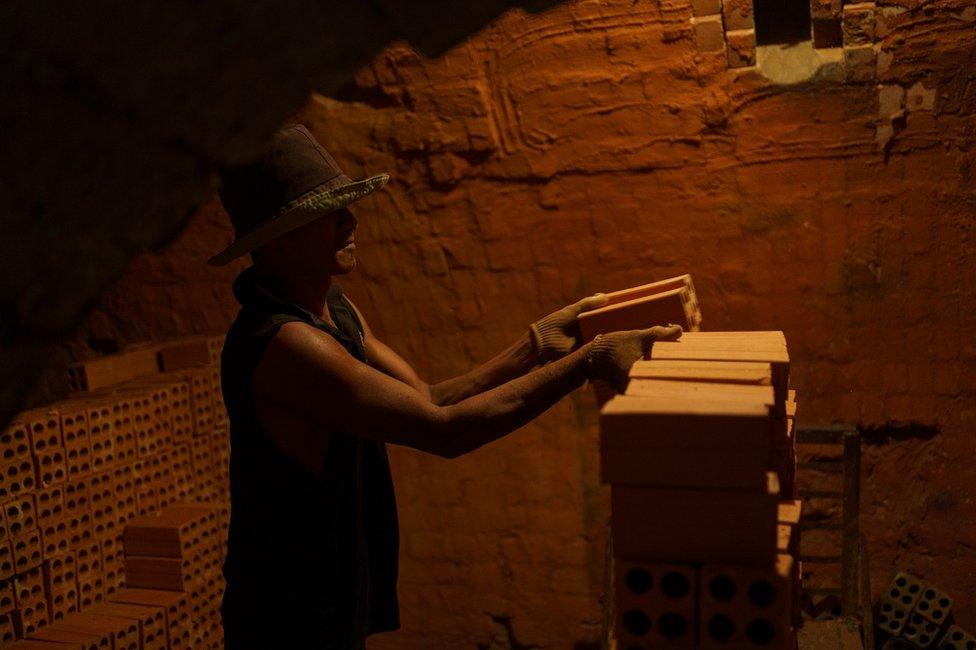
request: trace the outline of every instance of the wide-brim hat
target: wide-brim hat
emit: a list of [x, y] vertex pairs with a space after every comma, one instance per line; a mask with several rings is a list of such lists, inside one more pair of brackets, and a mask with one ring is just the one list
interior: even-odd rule
[[207, 264], [221, 266], [290, 231], [294, 230], [376, 191], [388, 181], [390, 175], [382, 173], [356, 181], [345, 175], [332, 157], [305, 127], [291, 124], [274, 135], [271, 145], [255, 160], [245, 165], [221, 171], [220, 197], [235, 229], [235, 237], [230, 245], [210, 259]]

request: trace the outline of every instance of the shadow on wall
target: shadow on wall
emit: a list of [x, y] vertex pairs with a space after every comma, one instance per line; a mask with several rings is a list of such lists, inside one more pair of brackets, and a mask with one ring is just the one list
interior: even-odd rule
[[86, 3], [69, 4], [54, 11], [33, 2], [9, 2], [0, 7], [0, 44], [6, 89], [0, 111], [5, 146], [0, 157], [3, 180], [0, 276], [0, 425], [7, 421], [35, 380], [49, 344], [69, 335], [106, 285], [113, 281], [136, 252], [162, 247], [181, 231], [190, 215], [212, 193], [215, 168], [250, 158], [275, 129], [299, 109], [313, 90], [330, 95], [389, 43], [403, 38], [427, 56], [436, 56], [514, 6], [538, 12], [559, 0], [482, 0], [475, 2], [380, 0], [369, 3], [302, 0], [266, 2], [191, 4], [174, 12], [169, 5], [112, 4], [97, 7]]

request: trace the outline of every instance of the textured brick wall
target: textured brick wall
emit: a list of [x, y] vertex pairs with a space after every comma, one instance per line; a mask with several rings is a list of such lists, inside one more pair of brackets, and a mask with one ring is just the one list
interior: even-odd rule
[[[459, 372], [508, 344], [533, 319], [593, 291], [621, 287], [687, 271], [693, 273], [708, 329], [784, 329], [792, 348], [794, 382], [803, 403], [799, 423], [840, 420], [878, 428], [865, 452], [864, 510], [876, 587], [901, 565], [951, 592], [964, 625], [976, 625], [976, 528], [970, 495], [976, 484], [971, 467], [976, 411], [976, 261], [973, 254], [976, 79], [975, 12], [970, 1], [904, 2], [879, 44], [877, 80], [849, 83], [827, 80], [791, 87], [771, 86], [752, 68], [728, 71], [727, 52], [698, 52], [693, 35], [690, 3], [684, 0], [575, 2], [537, 17], [515, 12], [434, 62], [397, 47], [382, 54], [338, 100], [315, 99], [303, 119], [353, 174], [387, 170], [394, 176], [387, 190], [360, 205], [360, 268], [344, 284], [377, 332], [433, 380]], [[402, 599], [405, 631], [376, 647], [587, 647], [599, 638], [607, 494], [598, 483], [595, 409], [590, 395], [580, 391], [527, 428], [469, 457], [449, 462], [402, 449], [392, 452], [402, 519]], [[235, 269], [211, 272], [203, 262], [230, 237], [215, 204], [206, 207], [168, 251], [137, 258], [66, 353], [78, 354], [88, 342], [220, 330], [235, 312], [228, 285]]]

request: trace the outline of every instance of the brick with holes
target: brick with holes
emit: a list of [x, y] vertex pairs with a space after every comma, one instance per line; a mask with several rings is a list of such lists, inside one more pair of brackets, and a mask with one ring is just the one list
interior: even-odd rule
[[909, 641], [917, 647], [922, 648], [928, 648], [934, 644], [941, 634], [941, 625], [932, 622], [914, 612], [910, 614], [901, 634], [903, 638]]
[[69, 521], [63, 518], [61, 519], [47, 522], [40, 527], [42, 547], [42, 552], [45, 558], [66, 553], [71, 550], [71, 534], [69, 528]]
[[[64, 482], [69, 477], [66, 451], [62, 448], [49, 448], [34, 455], [34, 461], [36, 468], [36, 484], [43, 489], [55, 484]], [[71, 477], [88, 473], [90, 468], [86, 466], [81, 474], [72, 474]], [[76, 465], [75, 470], [79, 470]]]
[[57, 521], [63, 518], [65, 513], [64, 498], [64, 486], [60, 484], [41, 489], [36, 491], [34, 496], [37, 516], [38, 525], [42, 527], [47, 524], [53, 521]]
[[25, 493], [4, 504], [2, 508], [2, 516], [6, 526], [7, 534], [11, 537], [15, 537], [37, 527], [37, 521], [36, 506], [34, 496], [29, 493]]
[[46, 408], [38, 408], [26, 412], [20, 415], [17, 420], [27, 427], [31, 453], [37, 453], [54, 447], [63, 447], [63, 439], [61, 425], [58, 413]]
[[42, 567], [35, 567], [17, 575], [12, 579], [15, 603], [18, 607], [23, 604], [34, 602], [45, 597], [45, 585]]
[[695, 616], [698, 598], [698, 581], [697, 568], [691, 565], [673, 565], [650, 562], [620, 560], [616, 559], [614, 563], [615, 610], [616, 614], [615, 628], [618, 645], [625, 648], [636, 646], [678, 648], [695, 646]]
[[36, 479], [34, 457], [27, 457], [0, 464], [0, 501], [8, 500], [35, 489]]
[[4, 613], [0, 613], [0, 644], [5, 644], [14, 642], [17, 638], [17, 633], [14, 620], [15, 616], [15, 611], [12, 611]]
[[47, 592], [47, 599], [51, 621], [56, 621], [63, 620], [68, 614], [78, 611], [79, 599], [77, 584], [70, 584], [59, 588], [53, 589]]
[[0, 430], [0, 462], [11, 462], [19, 458], [25, 458], [30, 456], [32, 450], [30, 433], [31, 427], [30, 420], [22, 414], [13, 419], [4, 429]]
[[15, 570], [18, 573], [40, 566], [43, 559], [43, 549], [40, 531], [34, 528], [11, 540]]
[[43, 592], [38, 599], [29, 602], [19, 603], [13, 612], [15, 626], [19, 637], [29, 637], [42, 627], [50, 622], [48, 614], [48, 605]]
[[95, 605], [87, 611], [93, 614], [110, 616], [129, 619], [137, 621], [139, 625], [140, 647], [144, 650], [166, 650], [167, 646], [166, 639], [167, 635], [165, 610], [161, 607], [121, 603], [106, 602]]
[[43, 563], [44, 586], [47, 591], [51, 591], [64, 588], [65, 586], [77, 584], [77, 573], [76, 558], [73, 550], [63, 554], [46, 557]]
[[128, 587], [108, 597], [108, 602], [116, 602], [163, 608], [166, 616], [166, 625], [169, 646], [173, 648], [187, 648], [186, 637], [189, 631], [190, 622], [188, 614], [189, 606], [186, 593], [182, 592], [145, 589], [138, 589]]
[[15, 606], [15, 595], [14, 580], [4, 579], [6, 580], [0, 580], [0, 614], [4, 614], [10, 612]]
[[946, 593], [930, 585], [923, 585], [918, 601], [915, 604], [913, 612], [918, 614], [925, 619], [937, 625], [941, 625], [945, 622], [953, 604], [953, 599]]
[[15, 566], [12, 546], [10, 540], [0, 540], [0, 580], [5, 580], [13, 576], [15, 571]]
[[115, 451], [114, 410], [114, 401], [107, 396], [86, 401], [88, 412], [89, 434], [91, 446], [93, 471], [99, 471], [114, 465], [116, 461]]
[[721, 565], [706, 563], [701, 568], [700, 646], [704, 648], [735, 647], [739, 648], [762, 647], [789, 648], [793, 638], [792, 627], [794, 599], [793, 591], [793, 557], [786, 554], [780, 554], [773, 563], [763, 566]]
[[952, 625], [947, 630], [938, 644], [938, 650], [976, 650], [976, 636], [972, 635], [957, 625]]

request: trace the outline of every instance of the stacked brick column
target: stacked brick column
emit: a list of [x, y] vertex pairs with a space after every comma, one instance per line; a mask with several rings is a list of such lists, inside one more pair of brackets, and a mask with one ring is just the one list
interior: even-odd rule
[[603, 482], [611, 484], [615, 639], [620, 648], [749, 647], [794, 648], [793, 627], [798, 609], [800, 567], [796, 556], [800, 503], [794, 500], [793, 407], [788, 384], [788, 356], [782, 332], [689, 332], [679, 342], [657, 342], [647, 360], [635, 363], [627, 393], [610, 400], [601, 411], [601, 457]]
[[[67, 385], [75, 394], [71, 399], [20, 414], [0, 436], [0, 644], [22, 639], [95, 648], [218, 648], [220, 641], [218, 606], [221, 587], [219, 571], [229, 510], [227, 506], [229, 443], [214, 352], [222, 345], [219, 338], [199, 337], [166, 343], [142, 345], [121, 353], [71, 367]], [[175, 504], [206, 500], [209, 531], [207, 551], [180, 559], [200, 584], [188, 591], [171, 593], [129, 588], [123, 532], [135, 518], [171, 511]]]

